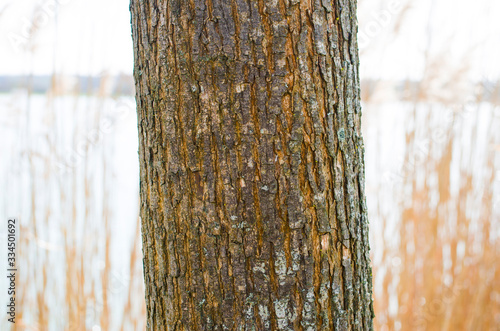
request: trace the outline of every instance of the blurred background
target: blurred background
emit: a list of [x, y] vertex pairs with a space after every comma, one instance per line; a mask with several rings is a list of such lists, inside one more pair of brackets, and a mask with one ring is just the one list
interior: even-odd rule
[[[370, 215], [376, 330], [500, 330], [500, 89], [499, 82], [500, 66], [500, 2], [492, 0], [359, 0], [359, 30], [368, 202]], [[14, 329], [5, 316], [0, 320], [0, 330], [144, 330], [145, 314], [139, 219], [137, 133], [133, 81], [133, 60], [128, 0], [0, 0], [0, 216], [19, 218], [18, 237], [17, 321]], [[0, 302], [7, 304], [7, 278], [0, 277]], [[6, 247], [7, 222], [0, 222], [0, 247]], [[6, 270], [7, 249], [0, 249], [0, 270]]]

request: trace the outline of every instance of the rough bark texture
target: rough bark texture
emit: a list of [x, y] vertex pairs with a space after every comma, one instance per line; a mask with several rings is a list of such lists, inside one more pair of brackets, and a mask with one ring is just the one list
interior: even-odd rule
[[141, 209], [148, 330], [372, 330], [372, 280], [369, 255], [367, 210], [364, 189], [364, 173], [358, 64], [356, 9], [356, 0], [189, 0], [131, 0], [140, 147]]

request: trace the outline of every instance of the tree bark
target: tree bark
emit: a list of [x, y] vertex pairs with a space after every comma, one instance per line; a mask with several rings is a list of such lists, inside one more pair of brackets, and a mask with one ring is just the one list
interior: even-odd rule
[[131, 0], [139, 138], [141, 214], [148, 330], [371, 330], [373, 313], [364, 171], [357, 42], [356, 0], [189, 0], [142, 1]]

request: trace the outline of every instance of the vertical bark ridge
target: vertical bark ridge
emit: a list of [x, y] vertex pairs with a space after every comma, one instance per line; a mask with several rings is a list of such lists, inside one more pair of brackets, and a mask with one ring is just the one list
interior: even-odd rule
[[356, 0], [257, 0], [189, 0], [142, 1], [131, 0], [139, 133], [139, 154], [141, 166], [141, 209], [148, 330], [371, 330], [373, 314], [367, 214], [365, 199], [363, 153], [356, 30]]

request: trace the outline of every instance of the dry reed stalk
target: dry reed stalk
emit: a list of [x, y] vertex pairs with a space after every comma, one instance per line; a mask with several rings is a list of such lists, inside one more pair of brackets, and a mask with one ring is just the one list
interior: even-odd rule
[[[390, 253], [384, 248], [382, 263], [375, 265], [374, 277], [383, 277], [382, 290], [375, 292], [376, 326], [381, 330], [495, 330], [500, 318], [498, 294], [500, 278], [497, 263], [500, 259], [498, 240], [491, 239], [494, 234], [490, 228], [499, 228], [498, 212], [493, 212], [494, 198], [493, 184], [497, 181], [494, 148], [499, 142], [492, 128], [500, 123], [491, 110], [489, 114], [489, 129], [486, 133], [479, 130], [481, 120], [478, 112], [465, 118], [459, 113], [445, 130], [444, 140], [437, 142], [430, 140], [427, 153], [418, 163], [413, 160], [420, 139], [432, 136], [436, 117], [433, 109], [419, 110], [427, 114], [419, 117], [415, 109], [413, 115], [415, 126], [406, 133], [405, 181], [398, 187], [402, 198], [401, 207], [394, 210], [399, 216], [399, 235], [397, 248]], [[486, 155], [482, 157], [480, 138], [482, 134], [488, 136]], [[390, 256], [396, 256], [402, 262], [398, 269], [391, 270], [391, 260]], [[469, 136], [461, 139], [467, 125], [473, 126]], [[397, 302], [395, 311], [390, 306], [390, 301]], [[374, 211], [380, 214], [381, 207]], [[387, 219], [387, 214], [379, 217]], [[453, 175], [458, 171], [460, 176]]]

